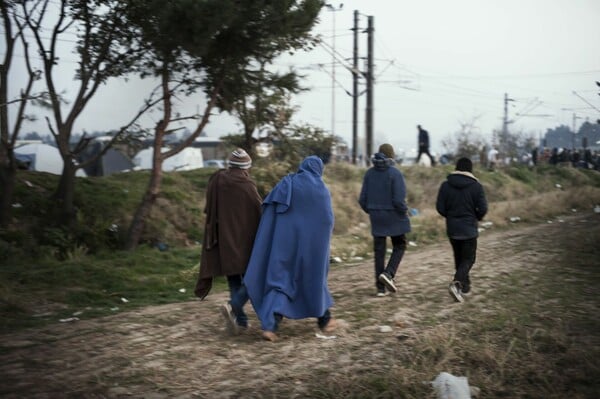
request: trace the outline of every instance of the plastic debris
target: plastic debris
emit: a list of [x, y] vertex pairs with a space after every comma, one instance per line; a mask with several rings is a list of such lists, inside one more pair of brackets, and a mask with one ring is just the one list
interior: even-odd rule
[[408, 244], [410, 246], [416, 247], [417, 246], [416, 242], [412, 241], [409, 241]]
[[467, 377], [458, 377], [446, 372], [441, 372], [431, 383], [436, 392], [438, 399], [471, 399], [471, 395]]
[[334, 335], [325, 335], [320, 333], [316, 333], [316, 338], [321, 339], [325, 339], [327, 340], [334, 339], [338, 338]]
[[578, 212], [577, 211], [577, 209], [573, 208], [570, 210], [574, 213]]
[[71, 315], [74, 316], [78, 316], [82, 314], [84, 312], [82, 311], [79, 311], [75, 312]]
[[393, 331], [392, 327], [387, 325], [381, 325], [383, 326], [379, 326], [379, 332], [384, 333], [389, 333]]
[[69, 318], [59, 319], [59, 322], [64, 323], [76, 321], [80, 320], [79, 319], [78, 317], [71, 317]]
[[27, 180], [24, 180], [24, 183], [29, 187], [33, 187], [33, 184]]
[[596, 205], [594, 208], [594, 212], [596, 213], [600, 213], [600, 205]]
[[562, 185], [558, 183], [556, 183], [555, 186], [556, 188], [561, 189], [562, 189]]
[[337, 263], [342, 263], [342, 259], [341, 258], [336, 256], [337, 257], [333, 257], [331, 260], [332, 262]]
[[129, 300], [123, 297], [120, 298], [123, 303], [128, 303], [129, 301]]
[[521, 218], [517, 216], [512, 216], [514, 217], [510, 217], [509, 220], [514, 223], [515, 222], [517, 222], [521, 220]]
[[410, 216], [418, 216], [420, 213], [418, 209], [414, 208], [410, 208], [409, 211]]
[[481, 225], [482, 227], [487, 228], [491, 227], [493, 224], [493, 222], [489, 221], [484, 221], [486, 222], [482, 222]]
[[119, 231], [119, 227], [118, 225], [113, 223], [108, 229], [109, 231], [113, 232], [117, 232]]
[[160, 242], [156, 244], [156, 248], [160, 251], [162, 252], [167, 251], [169, 247], [167, 247], [169, 246], [165, 243]]
[[186, 291], [186, 289], [184, 288], [182, 288], [180, 289], [179, 290], [180, 293], [185, 293]]
[[13, 206], [11, 207], [16, 208], [20, 208], [23, 206], [19, 203], [15, 203], [11, 205]]
[[114, 312], [114, 311], [118, 311], [119, 309], [119, 307], [113, 307], [109, 309]]

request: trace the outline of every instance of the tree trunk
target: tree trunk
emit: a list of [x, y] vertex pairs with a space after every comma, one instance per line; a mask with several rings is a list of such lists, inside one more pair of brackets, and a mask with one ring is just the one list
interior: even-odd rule
[[69, 229], [73, 228], [76, 221], [76, 213], [74, 204], [75, 190], [75, 176], [76, 168], [71, 157], [67, 155], [64, 159], [63, 171], [56, 191], [54, 196], [57, 202], [58, 216], [58, 224]]
[[14, 192], [16, 175], [16, 167], [15, 162], [9, 160], [6, 164], [2, 165], [0, 172], [0, 228], [7, 227], [11, 220], [12, 216], [12, 201]]
[[[162, 167], [152, 169], [149, 183], [143, 198], [136, 211], [130, 226], [127, 236], [127, 240], [125, 245], [125, 249], [131, 251], [136, 249], [140, 241], [145, 225], [145, 220], [149, 215], [159, 193], [162, 179]], [[155, 147], [155, 153], [157, 150]]]

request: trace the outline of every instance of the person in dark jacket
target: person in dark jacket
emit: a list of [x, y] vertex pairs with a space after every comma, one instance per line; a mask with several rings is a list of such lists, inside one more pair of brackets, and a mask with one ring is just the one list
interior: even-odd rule
[[[411, 229], [410, 222], [407, 214], [408, 208], [406, 202], [406, 188], [403, 175], [394, 165], [394, 150], [390, 144], [383, 144], [372, 158], [372, 166], [365, 174], [358, 202], [364, 212], [369, 214], [371, 225], [371, 231], [374, 242], [374, 254], [375, 282], [377, 290], [377, 296], [385, 296], [387, 289], [392, 292], [398, 291], [393, 280], [406, 248], [406, 235]], [[393, 249], [386, 266], [385, 264], [386, 246], [387, 237], [391, 237]]]
[[456, 301], [460, 302], [464, 300], [462, 294], [467, 294], [471, 289], [469, 273], [476, 259], [478, 228], [478, 221], [482, 220], [487, 212], [487, 203], [483, 187], [472, 173], [472, 161], [468, 158], [460, 158], [457, 162], [455, 171], [448, 176], [446, 181], [441, 184], [437, 197], [436, 206], [438, 213], [446, 219], [447, 234], [453, 250], [455, 265], [455, 272], [453, 280], [449, 287], [449, 291]]
[[418, 133], [418, 145], [419, 143], [418, 155], [414, 164], [418, 164], [420, 160], [422, 154], [426, 154], [430, 158], [431, 166], [435, 166], [435, 161], [432, 155], [430, 154], [429, 149], [430, 144], [429, 139], [429, 135], [428, 131], [422, 128], [421, 125], [417, 125]]
[[209, 179], [206, 192], [205, 221], [205, 229], [198, 280], [195, 289], [195, 295], [203, 300], [211, 289], [213, 277], [226, 276], [230, 291], [231, 301], [222, 305], [221, 310], [228, 323], [227, 328], [230, 333], [237, 334], [240, 328], [247, 328], [247, 316], [243, 309], [248, 300], [248, 295], [242, 281], [251, 253], [257, 229], [260, 221], [262, 200], [249, 173], [252, 161], [244, 149], [238, 148], [229, 157], [228, 168], [216, 171]]

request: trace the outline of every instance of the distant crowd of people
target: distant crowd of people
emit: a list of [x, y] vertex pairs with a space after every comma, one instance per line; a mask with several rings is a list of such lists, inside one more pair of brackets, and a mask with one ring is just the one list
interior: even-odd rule
[[532, 167], [541, 164], [559, 165], [600, 171], [600, 151], [593, 151], [588, 148], [584, 149], [571, 149], [555, 147], [551, 149], [549, 148], [544, 148], [540, 151], [536, 147], [529, 153], [525, 153], [519, 158], [507, 157], [503, 157], [496, 148], [492, 147], [481, 160], [482, 165], [486, 165], [489, 170], [493, 170], [499, 166], [515, 164], [523, 164]]

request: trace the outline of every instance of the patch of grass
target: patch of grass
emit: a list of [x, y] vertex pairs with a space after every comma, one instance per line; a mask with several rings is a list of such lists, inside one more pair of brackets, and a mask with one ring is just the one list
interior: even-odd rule
[[[82, 312], [77, 317], [84, 319], [155, 304], [189, 301], [193, 296], [200, 254], [200, 247], [185, 249], [174, 249], [163, 252], [147, 247], [143, 247], [134, 253], [117, 252], [103, 253], [81, 259], [61, 261], [50, 259], [37, 263], [15, 261], [2, 267], [0, 277], [2, 284], [0, 290], [0, 314], [3, 320], [1, 331], [5, 332], [14, 329], [38, 325], [73, 316], [76, 312]], [[217, 292], [225, 288], [225, 279], [216, 279], [213, 288]]]

